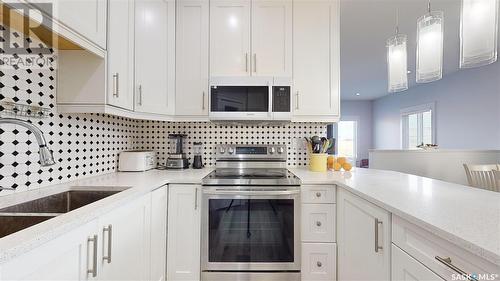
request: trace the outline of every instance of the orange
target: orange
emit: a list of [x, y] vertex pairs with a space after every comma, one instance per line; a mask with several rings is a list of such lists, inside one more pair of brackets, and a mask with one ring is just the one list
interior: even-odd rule
[[327, 165], [328, 169], [333, 169], [333, 168], [335, 161], [335, 157], [331, 155], [329, 157], [328, 155], [327, 161]]
[[339, 163], [337, 162], [335, 163], [334, 164], [333, 169], [336, 171], [340, 171], [340, 170], [342, 167], [343, 166]]
[[338, 162], [341, 166], [342, 165], [347, 162], [346, 158], [344, 157], [338, 157], [337, 160], [337, 164]]
[[342, 164], [342, 168], [346, 171], [350, 171], [352, 169], [352, 165], [350, 163], [346, 162], [347, 163]]

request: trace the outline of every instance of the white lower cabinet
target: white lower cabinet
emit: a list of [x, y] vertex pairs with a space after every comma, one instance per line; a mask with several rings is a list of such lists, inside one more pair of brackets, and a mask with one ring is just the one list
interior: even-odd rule
[[383, 209], [343, 189], [338, 189], [337, 203], [338, 207], [337, 212], [337, 217], [338, 265], [338, 280], [390, 280], [391, 240], [391, 226], [390, 213]]
[[[96, 241], [94, 235], [97, 237], [97, 222], [95, 221], [77, 228], [39, 247], [8, 262], [0, 267], [0, 280], [87, 280], [92, 279], [92, 274], [87, 273], [88, 270], [92, 271], [97, 268], [94, 262], [95, 254], [98, 253]], [[99, 243], [99, 238], [97, 238], [97, 243]]]
[[166, 264], [167, 230], [167, 207], [168, 189], [166, 185], [160, 188], [155, 190], [151, 193], [151, 216], [150, 225], [151, 234], [150, 269], [150, 276], [147, 280], [158, 281], [162, 281], [166, 280]]
[[200, 231], [201, 223], [201, 215], [200, 209], [201, 195], [201, 186], [195, 185], [177, 185], [173, 184], [169, 186], [168, 213], [167, 260], [167, 280], [173, 281], [186, 280], [195, 281], [200, 279], [200, 247], [201, 235]]
[[301, 277], [302, 281], [325, 280], [336, 280], [336, 243], [302, 243], [302, 260]]
[[392, 245], [392, 271], [391, 280], [398, 281], [439, 281], [444, 280], [422, 264], [394, 245]]
[[328, 280], [336, 280], [336, 271], [337, 267], [336, 258], [336, 235], [335, 212], [336, 207], [335, 200], [336, 187], [332, 185], [303, 185], [301, 189], [302, 202], [301, 207], [301, 239], [302, 243], [301, 256], [301, 281]]
[[99, 243], [102, 247], [102, 256], [99, 260], [100, 267], [100, 271], [98, 275], [100, 280], [143, 280], [147, 279], [149, 270], [147, 261], [148, 257], [149, 228], [147, 224], [148, 220], [146, 218], [149, 214], [149, 206], [148, 202], [149, 196], [143, 196], [99, 218], [100, 232], [102, 238]]

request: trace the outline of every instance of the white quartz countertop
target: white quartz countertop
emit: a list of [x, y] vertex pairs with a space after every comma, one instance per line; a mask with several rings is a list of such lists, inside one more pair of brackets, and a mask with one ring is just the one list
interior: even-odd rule
[[[301, 179], [303, 184], [335, 184], [350, 191], [367, 200], [479, 256], [500, 266], [500, 193], [482, 190], [436, 180], [396, 172], [367, 169], [355, 169], [350, 172], [331, 172], [321, 173], [311, 172], [304, 168], [292, 168], [291, 171]], [[0, 197], [0, 208], [72, 189], [127, 190], [119, 193], [0, 239], [0, 263], [5, 262], [75, 228], [93, 220], [110, 210], [165, 184], [181, 183], [186, 184], [200, 184], [202, 178], [213, 170], [209, 168], [198, 170], [167, 171], [155, 170], [133, 173], [112, 173], [30, 191]]]
[[479, 256], [500, 266], [500, 193], [470, 187], [403, 173], [398, 172], [370, 169], [355, 169], [350, 172], [330, 172], [322, 173], [312, 172], [304, 168], [289, 169], [302, 180], [302, 184], [335, 184], [417, 225]]

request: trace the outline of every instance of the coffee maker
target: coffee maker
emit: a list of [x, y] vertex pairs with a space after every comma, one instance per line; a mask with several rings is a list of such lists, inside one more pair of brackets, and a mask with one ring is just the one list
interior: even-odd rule
[[166, 169], [184, 169], [189, 167], [189, 162], [187, 158], [185, 153], [183, 153], [183, 139], [188, 135], [182, 134], [169, 134], [168, 138], [170, 139], [170, 148], [169, 155], [166, 162]]

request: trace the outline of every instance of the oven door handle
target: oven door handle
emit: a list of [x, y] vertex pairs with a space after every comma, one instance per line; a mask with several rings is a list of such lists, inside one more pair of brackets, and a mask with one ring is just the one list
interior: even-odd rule
[[300, 190], [240, 190], [222, 189], [210, 190], [206, 190], [206, 189], [202, 191], [204, 194], [213, 195], [242, 195], [246, 196], [250, 195], [265, 196], [274, 196], [295, 195], [300, 193]]

